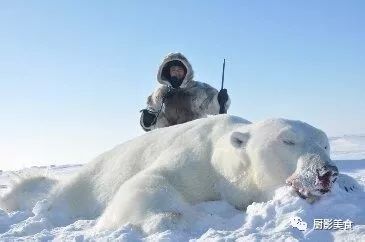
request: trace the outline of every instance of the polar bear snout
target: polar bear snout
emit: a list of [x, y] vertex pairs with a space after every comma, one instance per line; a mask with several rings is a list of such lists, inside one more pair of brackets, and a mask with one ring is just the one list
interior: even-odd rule
[[336, 180], [338, 175], [338, 169], [332, 162], [327, 155], [319, 153], [315, 154], [314, 153], [310, 154], [305, 154], [299, 158], [296, 171], [286, 180], [286, 184], [292, 187], [300, 197], [304, 198], [317, 197], [329, 192], [331, 189], [333, 184]]
[[318, 191], [322, 194], [324, 194], [330, 191], [331, 188], [333, 183], [336, 181], [338, 174], [338, 169], [336, 166], [332, 165], [326, 165], [321, 168], [322, 169], [317, 169], [317, 174], [316, 181], [315, 185], [318, 187]]

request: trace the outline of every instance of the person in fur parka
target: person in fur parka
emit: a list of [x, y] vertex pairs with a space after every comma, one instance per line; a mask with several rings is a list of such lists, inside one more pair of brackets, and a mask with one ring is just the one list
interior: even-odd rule
[[194, 73], [191, 65], [184, 55], [180, 53], [171, 53], [165, 57], [158, 70], [157, 79], [161, 86], [150, 95], [147, 99], [147, 108], [142, 110], [140, 121], [141, 126], [145, 131], [149, 131], [158, 128], [166, 127], [187, 122], [210, 115], [214, 115], [219, 114], [221, 108], [221, 113], [226, 113], [230, 104], [230, 99], [225, 88], [219, 91], [207, 84], [193, 80]]

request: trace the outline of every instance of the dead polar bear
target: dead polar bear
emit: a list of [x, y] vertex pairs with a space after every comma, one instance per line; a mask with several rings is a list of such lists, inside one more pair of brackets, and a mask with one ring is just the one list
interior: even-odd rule
[[96, 226], [97, 230], [114, 229], [128, 222], [140, 226], [144, 231], [161, 230], [190, 223], [196, 214], [189, 205], [204, 201], [224, 199], [237, 208], [244, 208], [254, 201], [263, 201], [271, 198], [276, 187], [284, 185], [287, 180], [304, 197], [322, 194], [330, 190], [337, 174], [337, 169], [332, 163], [329, 157], [329, 144], [326, 135], [321, 131], [303, 122], [280, 119], [273, 119], [253, 124], [243, 119], [227, 115], [219, 115], [166, 128], [155, 130], [118, 146], [99, 156], [87, 165], [72, 179], [60, 183], [49, 195], [49, 205], [45, 210], [55, 224], [71, 222], [77, 218], [94, 219], [100, 217]]

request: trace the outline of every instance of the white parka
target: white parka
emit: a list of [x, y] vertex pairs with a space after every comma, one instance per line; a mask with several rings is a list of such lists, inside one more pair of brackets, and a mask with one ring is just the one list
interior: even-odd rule
[[[218, 92], [216, 89], [205, 83], [194, 81], [193, 78], [194, 73], [191, 65], [187, 59], [180, 53], [171, 53], [165, 57], [162, 63], [159, 67], [157, 78], [158, 82], [162, 85], [155, 90], [147, 99], [147, 109], [153, 112], [159, 112], [161, 110], [154, 125], [147, 127], [141, 126], [146, 130], [152, 130], [156, 128], [160, 128], [183, 123], [211, 115], [219, 114], [220, 106], [218, 102]], [[169, 71], [167, 67], [169, 62], [173, 61], [177, 60], [181, 62], [185, 65], [187, 72], [182, 83], [178, 89], [172, 89], [166, 74]], [[229, 97], [225, 105], [225, 110], [228, 110], [230, 103]], [[166, 96], [169, 90], [173, 93], [167, 97]]]

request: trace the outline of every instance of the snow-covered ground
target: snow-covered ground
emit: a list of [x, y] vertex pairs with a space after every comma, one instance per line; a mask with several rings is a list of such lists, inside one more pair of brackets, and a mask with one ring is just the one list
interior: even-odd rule
[[[323, 241], [365, 241], [365, 135], [352, 136], [334, 137], [330, 139], [331, 145], [331, 156], [342, 173], [353, 177], [358, 183], [358, 187], [351, 191], [349, 187], [345, 190], [336, 185], [333, 190], [319, 201], [312, 204], [292, 194], [289, 188], [284, 186], [276, 190], [275, 196], [269, 201], [262, 203], [252, 203], [245, 212], [237, 210], [227, 203], [222, 201], [212, 201], [195, 205], [196, 208], [204, 214], [192, 227], [191, 231], [167, 231], [160, 233], [147, 235], [142, 233], [136, 228], [128, 223], [117, 230], [95, 234], [92, 229], [96, 222], [95, 220], [79, 220], [72, 224], [62, 227], [55, 227], [48, 223], [39, 211], [37, 204], [32, 211], [17, 211], [8, 214], [0, 209], [0, 241], [33, 240], [45, 241], [52, 240], [72, 240], [76, 241], [91, 240], [111, 240], [134, 241], [143, 240], [154, 241], [158, 240], [179, 241], [221, 241], [225, 240], [232, 241], [236, 240], [247, 241], [293, 241], [300, 240]], [[21, 173], [37, 172], [60, 176], [70, 175], [80, 169], [80, 165], [65, 166], [35, 167], [15, 172], [0, 172], [0, 196], [10, 189], [12, 181]], [[307, 224], [307, 228], [294, 228], [291, 224], [292, 217], [299, 217]]]

